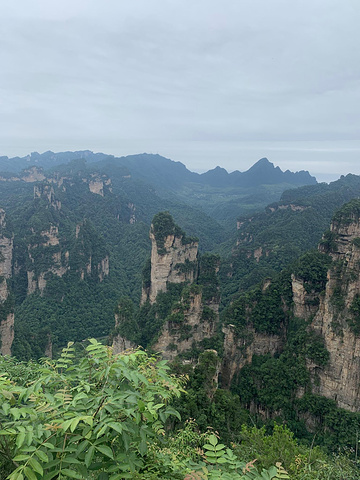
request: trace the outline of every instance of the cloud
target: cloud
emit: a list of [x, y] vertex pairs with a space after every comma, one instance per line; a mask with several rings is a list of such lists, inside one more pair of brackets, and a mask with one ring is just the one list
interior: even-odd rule
[[[249, 166], [248, 154], [268, 156], [270, 152], [285, 165], [306, 160], [314, 168], [335, 153], [350, 159], [349, 168], [357, 168], [352, 163], [357, 153], [336, 146], [336, 142], [354, 142], [359, 140], [360, 67], [359, 10], [357, 0], [340, 3], [336, 0], [305, 0], [301, 2], [254, 0], [216, 2], [212, 0], [187, 2], [176, 0], [138, 0], [131, 2], [86, 0], [38, 1], [3, 2], [0, 8], [3, 34], [0, 40], [0, 60], [2, 67], [0, 82], [0, 141], [6, 155], [26, 154], [28, 150], [90, 148], [120, 155], [153, 150], [188, 164], [195, 162], [194, 168], [210, 168], [215, 163], [231, 169], [235, 159], [240, 170]], [[291, 145], [286, 161], [281, 144]], [[306, 142], [318, 142], [316, 149], [306, 150]]]

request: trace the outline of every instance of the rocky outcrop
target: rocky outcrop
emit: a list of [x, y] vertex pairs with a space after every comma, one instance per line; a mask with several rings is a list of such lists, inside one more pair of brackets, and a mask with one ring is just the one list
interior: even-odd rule
[[0, 209], [0, 280], [0, 302], [3, 308], [2, 317], [0, 317], [0, 338], [1, 342], [0, 353], [3, 355], [11, 355], [11, 349], [14, 338], [14, 317], [13, 308], [10, 302], [10, 292], [7, 280], [12, 276], [13, 248], [13, 238], [7, 233], [5, 233], [6, 225], [6, 215], [4, 210]]
[[285, 210], [289, 209], [295, 212], [301, 212], [311, 207], [307, 206], [291, 204], [278, 204], [280, 205], [266, 207], [268, 210], [273, 213], [274, 212], [277, 210]]
[[291, 277], [292, 281], [293, 309], [293, 313], [295, 317], [302, 318], [308, 320], [315, 315], [318, 309], [318, 301], [319, 295], [313, 292], [309, 293], [306, 291], [303, 280], [298, 278], [294, 275], [293, 273]]
[[353, 307], [354, 303], [360, 295], [360, 220], [359, 214], [354, 214], [349, 217], [336, 220], [331, 224], [331, 231], [334, 241], [330, 254], [333, 259], [333, 265], [328, 272], [325, 294], [320, 300], [320, 306], [310, 327], [316, 331], [324, 337], [325, 346], [330, 355], [328, 364], [322, 369], [309, 365], [315, 380], [314, 385], [315, 392], [328, 398], [336, 400], [338, 406], [356, 412], [360, 407], [360, 331], [356, 326], [360, 319]]
[[223, 327], [224, 339], [224, 349], [223, 362], [221, 368], [222, 387], [229, 388], [233, 378], [236, 373], [247, 364], [251, 363], [253, 355], [264, 355], [269, 354], [274, 355], [283, 349], [284, 339], [280, 336], [260, 333], [255, 331], [252, 327], [248, 327], [246, 331], [239, 335], [236, 332], [236, 328], [230, 324]]
[[195, 278], [197, 264], [198, 246], [198, 241], [193, 241], [186, 243], [183, 242], [183, 235], [170, 234], [166, 236], [160, 250], [152, 227], [150, 234], [150, 238], [152, 243], [151, 258], [151, 271], [150, 286], [142, 291], [142, 304], [149, 298], [150, 304], [154, 303], [159, 292], [166, 291], [167, 283], [174, 283], [193, 282]]
[[104, 188], [107, 187], [111, 193], [112, 189], [111, 184], [111, 180], [105, 175], [95, 174], [91, 174], [90, 179], [86, 178], [81, 179], [83, 182], [88, 184], [90, 192], [101, 196], [104, 197]]
[[113, 352], [114, 354], [118, 354], [123, 352], [127, 350], [135, 348], [135, 345], [129, 340], [122, 336], [118, 335], [116, 335], [113, 340], [112, 347]]
[[129, 304], [124, 306], [121, 302], [117, 307], [115, 311], [115, 332], [112, 336], [112, 348], [114, 354], [118, 354], [130, 349], [135, 348], [136, 344], [124, 336], [121, 331], [125, 330], [129, 334], [129, 325], [128, 321], [132, 322], [132, 303], [129, 313], [129, 308], [127, 308]]
[[22, 171], [22, 173], [18, 176], [14, 176], [8, 177], [0, 176], [0, 181], [9, 182], [16, 182], [23, 181], [28, 183], [32, 183], [42, 181], [46, 178], [43, 172], [42, 168], [39, 168], [35, 166], [34, 166]]
[[104, 257], [98, 265], [97, 268], [98, 272], [98, 276], [101, 283], [103, 281], [105, 277], [109, 275], [109, 256], [107, 255], [108, 256]]
[[194, 344], [198, 344], [206, 338], [211, 338], [215, 333], [217, 315], [215, 315], [213, 310], [203, 304], [201, 292], [194, 294], [190, 294], [188, 301], [181, 300], [183, 305], [189, 305], [182, 311], [177, 309], [173, 310], [169, 320], [165, 322], [157, 341], [153, 346], [153, 350], [161, 352], [163, 357], [168, 360], [172, 360], [178, 355], [191, 349]]
[[0, 351], [1, 355], [11, 355], [11, 349], [14, 338], [14, 313], [9, 313], [6, 317], [0, 324], [0, 334], [1, 344]]
[[130, 214], [130, 216], [129, 223], [132, 224], [136, 223], [136, 208], [134, 204], [132, 203], [128, 203], [128, 206], [127, 204]]
[[0, 277], [3, 277], [7, 279], [11, 277], [12, 271], [13, 244], [13, 238], [5, 236], [0, 234]]
[[[33, 268], [27, 270], [27, 275], [28, 283], [27, 294], [29, 295], [33, 293], [38, 289], [42, 294], [45, 289], [47, 284], [47, 275], [51, 273], [57, 276], [62, 277], [69, 269], [69, 253], [67, 250], [62, 257], [61, 251], [58, 226], [54, 225], [50, 225], [48, 229], [41, 232], [39, 236], [39, 242], [28, 245], [28, 255]], [[41, 258], [46, 259], [49, 264], [44, 270], [36, 274], [35, 272], [36, 264], [35, 257], [38, 257], [38, 252], [41, 252]], [[50, 255], [46, 252], [50, 249]]]
[[61, 208], [61, 202], [55, 197], [55, 193], [54, 189], [52, 185], [43, 183], [44, 184], [35, 185], [34, 188], [34, 199], [39, 198], [46, 200], [49, 204], [51, 206], [56, 210], [60, 210]]
[[26, 182], [31, 183], [42, 181], [46, 178], [44, 174], [42, 169], [40, 169], [37, 167], [33, 166], [28, 169], [24, 170], [22, 175], [21, 175], [20, 179]]

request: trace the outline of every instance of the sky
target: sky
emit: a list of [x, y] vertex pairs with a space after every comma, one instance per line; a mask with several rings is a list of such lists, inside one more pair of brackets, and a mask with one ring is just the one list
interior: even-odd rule
[[190, 170], [202, 172], [219, 165], [230, 171], [244, 171], [264, 156], [283, 170], [308, 170], [320, 181], [329, 181], [348, 173], [360, 174], [360, 0], [171, 0], [18, 0], [0, 3], [0, 155], [23, 156], [34, 151], [90, 150], [119, 156], [146, 152], [159, 154], [185, 164]]

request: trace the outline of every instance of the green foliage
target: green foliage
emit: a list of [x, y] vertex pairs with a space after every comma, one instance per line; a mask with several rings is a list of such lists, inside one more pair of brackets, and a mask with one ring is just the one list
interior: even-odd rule
[[238, 393], [243, 405], [249, 406], [252, 403], [266, 409], [270, 412], [278, 412], [282, 411], [285, 416], [293, 410], [293, 404], [298, 388], [307, 386], [309, 379], [309, 375], [304, 358], [297, 357], [291, 353], [285, 352], [277, 358], [272, 357], [269, 355], [258, 356], [254, 355], [251, 364], [244, 366], [243, 368], [234, 379], [232, 388], [234, 392]]
[[77, 478], [86, 479], [94, 476], [113, 480], [132, 477], [132, 472], [140, 471], [145, 465], [149, 442], [160, 441], [164, 431], [164, 423], [170, 415], [179, 415], [168, 404], [172, 397], [179, 395], [182, 390], [180, 382], [169, 375], [165, 364], [139, 350], [122, 356], [113, 356], [110, 349], [91, 339], [86, 355], [77, 366], [73, 362], [74, 350], [70, 343], [57, 362], [49, 360], [37, 368], [38, 378], [27, 387], [12, 383], [4, 376], [0, 377], [1, 388], [0, 393], [2, 405], [0, 411], [1, 434], [0, 447], [1, 463], [10, 468], [9, 479], [14, 480], [26, 477], [30, 480], [38, 478]]
[[320, 245], [322, 249], [325, 253], [328, 253], [333, 252], [336, 248], [336, 241], [337, 235], [333, 232], [329, 230], [326, 230], [320, 242]]
[[217, 479], [228, 480], [243, 480], [250, 479], [257, 480], [286, 479], [290, 479], [287, 473], [278, 462], [277, 467], [272, 466], [268, 469], [263, 469], [260, 473], [254, 466], [254, 461], [246, 463], [240, 461], [231, 449], [219, 442], [216, 434], [210, 434], [208, 438], [208, 443], [204, 444], [203, 448], [206, 461], [199, 465], [195, 471], [201, 472], [198, 477], [191, 476], [185, 477], [188, 479], [195, 478], [207, 480]]
[[[237, 246], [230, 257], [224, 261], [220, 273], [222, 288], [222, 302], [226, 305], [233, 295], [240, 291], [246, 291], [268, 276], [272, 276], [286, 267], [308, 250], [316, 247], [321, 240], [323, 232], [328, 228], [335, 211], [340, 208], [343, 204], [360, 195], [360, 177], [353, 175], [348, 175], [330, 184], [312, 185], [286, 191], [282, 194], [281, 200], [269, 206], [264, 213], [257, 213], [241, 218], [237, 235]], [[322, 247], [325, 252], [330, 253], [335, 246], [335, 234], [329, 232], [324, 235]], [[356, 211], [356, 205], [349, 206], [343, 215], [349, 219]], [[261, 256], [256, 260], [253, 253], [261, 250]]]
[[239, 335], [243, 333], [247, 326], [253, 326], [256, 332], [266, 332], [270, 334], [278, 334], [283, 326], [287, 324], [288, 320], [288, 310], [284, 308], [284, 304], [287, 305], [292, 297], [291, 292], [291, 280], [289, 272], [284, 272], [271, 280], [265, 288], [258, 286], [251, 291], [239, 296], [228, 308], [223, 311], [222, 318], [224, 323], [236, 325], [235, 326]]
[[351, 412], [337, 407], [335, 400], [308, 393], [296, 401], [295, 406], [296, 410], [301, 414], [305, 413], [312, 416], [316, 426], [316, 437], [318, 443], [325, 446], [331, 451], [338, 451], [345, 448], [349, 448], [353, 454], [356, 454], [360, 428], [360, 414], [357, 412]]
[[197, 282], [198, 284], [202, 285], [203, 301], [210, 301], [219, 302], [220, 298], [220, 294], [219, 281], [217, 274], [219, 268], [220, 262], [220, 257], [217, 255], [209, 254], [205, 254], [200, 257], [199, 268], [199, 276]]
[[360, 201], [357, 197], [347, 203], [343, 206], [335, 213], [333, 217], [333, 221], [341, 225], [347, 225], [354, 221], [354, 219], [358, 219], [360, 215]]
[[148, 257], [148, 259], [146, 261], [142, 271], [142, 284], [144, 289], [149, 289], [151, 285], [151, 257]]
[[336, 286], [338, 287], [335, 287], [332, 295], [330, 300], [332, 304], [335, 308], [337, 312], [338, 313], [342, 311], [345, 307], [345, 302], [344, 295], [342, 291], [341, 286]]
[[325, 290], [325, 287], [327, 279], [327, 272], [330, 267], [332, 260], [330, 256], [321, 253], [317, 251], [310, 251], [301, 257], [294, 265], [294, 273], [296, 277], [303, 280], [306, 293], [315, 292], [319, 293]]
[[352, 316], [351, 318], [347, 319], [347, 321], [351, 329], [354, 333], [356, 335], [360, 335], [360, 296], [358, 293], [354, 298], [351, 305], [349, 310]]
[[243, 426], [241, 430], [241, 440], [234, 450], [236, 454], [242, 458], [257, 458], [257, 463], [258, 468], [268, 468], [275, 463], [280, 461], [288, 473], [290, 478], [294, 480], [324, 480], [328, 479], [335, 480], [355, 480], [359, 474], [358, 466], [349, 460], [346, 455], [329, 455], [319, 447], [307, 446], [299, 444], [290, 430], [284, 425], [277, 425], [275, 422], [271, 434], [266, 433], [265, 427], [261, 428]]
[[128, 297], [122, 297], [119, 301], [117, 308], [115, 310], [117, 325], [114, 331], [112, 336], [113, 336], [118, 334], [134, 342], [136, 339], [138, 331], [138, 327], [136, 321], [134, 317], [134, 305], [132, 300]]
[[185, 233], [181, 229], [178, 225], [176, 225], [170, 213], [167, 211], [165, 212], [160, 212], [155, 215], [152, 221], [152, 232], [154, 235], [156, 241], [157, 249], [159, 255], [163, 255], [166, 253], [166, 249], [164, 245], [166, 239], [169, 235], [173, 235], [176, 237], [181, 237], [182, 244], [186, 244], [198, 241], [198, 239], [194, 237], [186, 237]]
[[184, 274], [188, 274], [192, 272], [194, 272], [195, 273], [197, 269], [197, 261], [194, 261], [192, 262], [187, 259], [186, 258], [184, 263], [178, 263], [175, 265], [175, 269], [179, 272]]
[[360, 237], [356, 237], [352, 240], [352, 244], [356, 246], [358, 248], [360, 248]]
[[[6, 374], [0, 375], [0, 429], [0, 470], [2, 477], [11, 480], [61, 479], [72, 478], [84, 479], [121, 480], [126, 478], [147, 480], [197, 478], [205, 480], [220, 479], [256, 480], [289, 478], [280, 464], [264, 469], [259, 473], [252, 463], [241, 462], [231, 449], [220, 443], [213, 433], [205, 435], [198, 433], [194, 421], [187, 422], [182, 430], [170, 436], [166, 434], [165, 423], [171, 416], [180, 419], [178, 412], [168, 403], [182, 392], [182, 380], [169, 375], [166, 363], [139, 350], [123, 355], [113, 355], [110, 348], [102, 345], [95, 340], [90, 340], [84, 356], [77, 365], [74, 361], [74, 349], [71, 343], [65, 348], [57, 361], [46, 360], [41, 364], [29, 364], [24, 371], [31, 367], [33, 375], [17, 376], [17, 382], [9, 380]], [[16, 365], [12, 359], [4, 372], [16, 374]]]

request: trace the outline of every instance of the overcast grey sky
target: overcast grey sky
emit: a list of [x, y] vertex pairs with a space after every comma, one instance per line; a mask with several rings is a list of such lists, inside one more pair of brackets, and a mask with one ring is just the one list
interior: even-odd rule
[[32, 152], [90, 149], [119, 156], [141, 152], [158, 153], [187, 165], [191, 170], [204, 171], [219, 165], [230, 171], [237, 169], [243, 172], [264, 155], [284, 170], [306, 169], [323, 181], [342, 174], [360, 172], [360, 0], [121, 0], [15, 0], [0, 2], [0, 155], [19, 156]]

